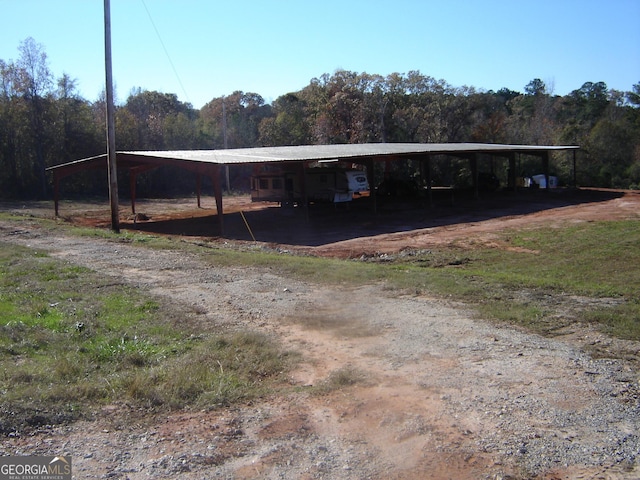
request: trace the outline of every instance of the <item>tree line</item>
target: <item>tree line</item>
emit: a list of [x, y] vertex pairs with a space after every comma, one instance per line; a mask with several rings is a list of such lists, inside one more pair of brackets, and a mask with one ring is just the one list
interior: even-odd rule
[[[472, 142], [543, 145], [566, 144], [580, 145], [577, 177], [579, 185], [611, 188], [640, 189], [640, 82], [626, 92], [609, 89], [604, 82], [587, 82], [565, 96], [554, 95], [541, 79], [534, 79], [520, 92], [504, 88], [497, 91], [485, 91], [470, 87], [456, 87], [416, 71], [381, 75], [340, 70], [313, 79], [301, 91], [286, 93], [268, 105], [260, 94], [238, 91], [223, 97], [214, 98], [200, 109], [179, 100], [176, 94], [139, 89], [132, 90], [125, 102], [116, 107], [116, 150], [165, 150], [212, 149], [289, 145], [378, 142], [422, 142], [427, 143]], [[104, 94], [92, 102], [78, 95], [76, 81], [66, 73], [56, 80], [48, 68], [47, 55], [41, 45], [29, 37], [20, 44], [18, 61], [0, 60], [0, 198], [48, 198], [51, 193], [51, 179], [45, 173], [45, 167], [102, 154], [106, 151]], [[139, 177], [140, 194], [165, 195], [184, 193], [194, 187], [189, 173], [159, 169]], [[65, 192], [89, 195], [105, 193], [106, 177], [94, 174], [75, 175], [65, 185]], [[568, 183], [572, 175], [572, 162], [561, 154], [553, 162], [554, 174]], [[239, 167], [231, 176], [231, 187], [245, 190], [246, 168]]]

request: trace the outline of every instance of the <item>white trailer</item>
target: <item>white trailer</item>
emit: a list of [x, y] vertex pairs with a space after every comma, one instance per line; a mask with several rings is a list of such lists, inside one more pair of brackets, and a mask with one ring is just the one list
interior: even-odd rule
[[[547, 188], [547, 178], [544, 174], [535, 175], [531, 177], [531, 181], [537, 185], [541, 189]], [[555, 176], [549, 176], [549, 188], [558, 188], [558, 178]]]
[[353, 201], [354, 195], [360, 195], [370, 190], [366, 172], [359, 170], [318, 167], [305, 170], [303, 182], [300, 174], [293, 172], [265, 172], [254, 175], [251, 179], [251, 197], [254, 202], [260, 201], [277, 202], [284, 204], [302, 203], [306, 200], [311, 203], [341, 203]]

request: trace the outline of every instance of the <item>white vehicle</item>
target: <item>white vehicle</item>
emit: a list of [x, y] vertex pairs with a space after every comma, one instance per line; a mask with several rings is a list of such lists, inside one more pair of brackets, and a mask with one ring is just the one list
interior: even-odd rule
[[369, 191], [369, 185], [367, 177], [366, 172], [361, 170], [346, 170], [345, 172], [346, 178], [347, 176], [348, 188], [355, 194], [361, 194]]
[[301, 174], [296, 172], [264, 172], [251, 177], [251, 197], [253, 202], [260, 201], [279, 202], [283, 204], [303, 203], [305, 199], [304, 190], [306, 188], [306, 201], [311, 202], [319, 202], [338, 203], [351, 202], [354, 197], [369, 191], [369, 185], [365, 171], [359, 170], [319, 167], [306, 170], [303, 185]]
[[[544, 174], [538, 174], [540, 175], [535, 175], [531, 177], [531, 181], [537, 185], [541, 189], [547, 188], [547, 182], [546, 178]], [[549, 176], [549, 188], [558, 188], [558, 178], [554, 176]], [[534, 185], [529, 185], [532, 186]]]

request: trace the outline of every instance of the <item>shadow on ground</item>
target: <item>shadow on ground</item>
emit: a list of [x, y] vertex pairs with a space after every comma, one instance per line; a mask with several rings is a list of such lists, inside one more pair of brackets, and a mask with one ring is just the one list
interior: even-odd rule
[[[247, 204], [245, 211], [241, 205], [235, 205], [230, 212], [225, 205], [224, 224], [224, 237], [230, 239], [313, 247], [356, 238], [482, 221], [504, 217], [529, 214], [548, 210], [587, 203], [608, 201], [622, 196], [623, 192], [579, 189], [556, 189], [549, 191], [531, 190], [515, 192], [499, 192], [482, 194], [480, 199], [474, 199], [464, 192], [434, 192], [433, 205], [429, 206], [425, 200], [415, 199], [411, 201], [392, 198], [377, 198], [374, 213], [372, 200], [368, 198], [356, 200], [349, 205], [311, 205], [308, 209], [300, 207], [281, 207], [270, 204], [256, 210], [256, 204]], [[122, 222], [121, 228], [156, 234], [177, 235], [192, 237], [221, 237], [217, 215], [210, 210], [192, 209], [184, 212], [176, 212], [164, 218]]]

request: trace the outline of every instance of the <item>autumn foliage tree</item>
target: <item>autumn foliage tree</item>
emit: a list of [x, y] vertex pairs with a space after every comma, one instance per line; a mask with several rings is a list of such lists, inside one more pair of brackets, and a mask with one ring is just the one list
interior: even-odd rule
[[[299, 91], [285, 93], [268, 105], [258, 93], [236, 91], [223, 97], [213, 98], [200, 109], [179, 101], [176, 94], [134, 89], [123, 103], [116, 106], [117, 150], [154, 150], [209, 149], [311, 144], [384, 142], [472, 142], [526, 144], [580, 144], [578, 179], [580, 185], [620, 188], [640, 188], [640, 83], [627, 92], [611, 91], [604, 82], [586, 82], [565, 96], [554, 95], [543, 81], [534, 78], [519, 92], [504, 88], [495, 92], [468, 86], [456, 87], [417, 71], [382, 75], [339, 70], [321, 75]], [[51, 194], [51, 179], [45, 175], [45, 167], [103, 153], [106, 149], [104, 130], [105, 107], [104, 96], [92, 102], [78, 96], [75, 80], [66, 73], [55, 81], [49, 69], [45, 49], [30, 38], [20, 44], [18, 61], [0, 59], [0, 197], [41, 197]], [[160, 169], [140, 177], [141, 193], [153, 195], [187, 192], [193, 190], [193, 178], [187, 173]], [[64, 191], [86, 194], [101, 193], [105, 188], [94, 174], [71, 178]], [[567, 183], [572, 175], [572, 163], [561, 154], [553, 162], [554, 173]], [[247, 188], [247, 172], [237, 168], [231, 175], [232, 188]], [[397, 166], [403, 175], [413, 175], [417, 167], [409, 163]], [[433, 175], [444, 174], [436, 160]], [[526, 157], [520, 164], [524, 174], [528, 167]]]

